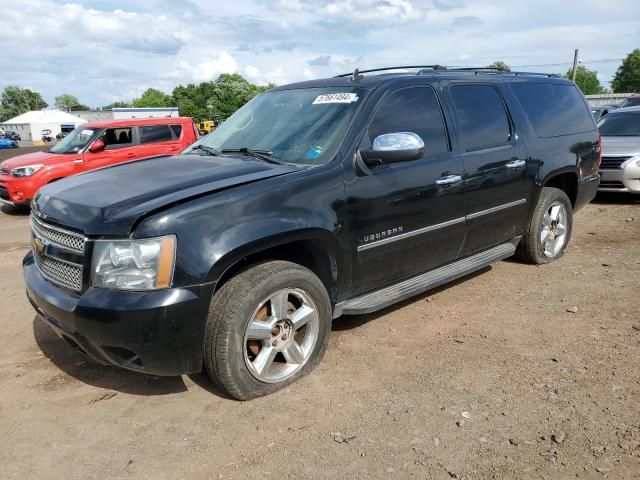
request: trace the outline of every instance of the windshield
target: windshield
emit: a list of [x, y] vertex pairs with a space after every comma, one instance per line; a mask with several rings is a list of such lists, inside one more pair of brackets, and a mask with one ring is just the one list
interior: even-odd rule
[[102, 129], [90, 128], [79, 126], [65, 137], [49, 151], [53, 153], [64, 154], [77, 153], [97, 137], [101, 130]]
[[284, 162], [302, 165], [318, 165], [328, 162], [333, 156], [364, 94], [364, 90], [352, 87], [342, 88], [319, 88], [295, 89], [266, 92], [256, 97], [236, 112], [210, 134], [206, 136], [184, 151], [184, 153], [202, 154], [205, 150], [196, 148], [199, 144], [219, 152], [235, 149], [245, 149], [267, 152], [273, 157]]
[[630, 97], [628, 98], [622, 103], [620, 108], [635, 106], [640, 106], [640, 96], [633, 96], [635, 97]]
[[602, 136], [640, 136], [640, 112], [633, 113], [629, 112], [626, 113], [621, 112], [617, 113], [612, 113], [602, 118], [598, 123], [598, 127], [599, 131]]

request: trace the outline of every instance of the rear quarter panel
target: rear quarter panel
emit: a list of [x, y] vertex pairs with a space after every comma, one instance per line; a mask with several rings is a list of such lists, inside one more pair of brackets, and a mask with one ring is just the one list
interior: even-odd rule
[[512, 89], [510, 83], [504, 83], [503, 90], [508, 101], [509, 107], [520, 132], [524, 135], [528, 154], [527, 167], [533, 188], [529, 191], [528, 202], [530, 213], [534, 208], [543, 186], [553, 177], [568, 172], [576, 176], [578, 183], [583, 179], [597, 174], [597, 165], [598, 155], [597, 151], [598, 139], [597, 131], [586, 102], [581, 94], [584, 105], [585, 115], [590, 118], [594, 130], [580, 133], [543, 138], [538, 135]]

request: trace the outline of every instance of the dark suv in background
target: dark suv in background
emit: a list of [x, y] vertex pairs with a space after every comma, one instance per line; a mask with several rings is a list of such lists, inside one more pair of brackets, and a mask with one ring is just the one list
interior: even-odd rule
[[561, 257], [571, 237], [573, 213], [593, 199], [599, 183], [600, 142], [589, 108], [574, 83], [545, 75], [483, 70], [455, 70], [434, 66], [405, 68], [403, 73], [362, 72], [275, 88], [253, 99], [213, 132], [176, 156], [138, 161], [83, 174], [42, 187], [32, 205], [33, 251], [23, 259], [28, 297], [40, 315], [58, 334], [99, 362], [162, 376], [198, 372], [204, 366], [214, 383], [239, 400], [271, 393], [307, 374], [321, 359], [327, 346], [332, 320], [342, 315], [372, 312], [516, 254], [521, 260], [541, 265]]

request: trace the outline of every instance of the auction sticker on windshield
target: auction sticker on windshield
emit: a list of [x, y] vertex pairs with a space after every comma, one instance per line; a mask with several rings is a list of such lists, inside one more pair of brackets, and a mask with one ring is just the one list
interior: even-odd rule
[[358, 99], [357, 93], [334, 93], [332, 94], [326, 94], [320, 95], [315, 99], [313, 103], [314, 105], [323, 104], [348, 103], [356, 102]]

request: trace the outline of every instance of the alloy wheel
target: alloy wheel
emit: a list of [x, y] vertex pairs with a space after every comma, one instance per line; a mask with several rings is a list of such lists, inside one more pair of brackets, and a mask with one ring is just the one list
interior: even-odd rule
[[555, 201], [548, 208], [544, 215], [542, 223], [542, 228], [540, 234], [540, 242], [543, 254], [549, 258], [555, 257], [561, 251], [565, 244], [567, 233], [567, 221], [568, 217], [566, 208], [562, 202]]
[[299, 289], [284, 289], [276, 292], [261, 302], [247, 325], [244, 337], [244, 360], [251, 374], [258, 380], [268, 383], [278, 383], [292, 376], [304, 366], [311, 356], [319, 335], [319, 319], [317, 307], [308, 293]]

